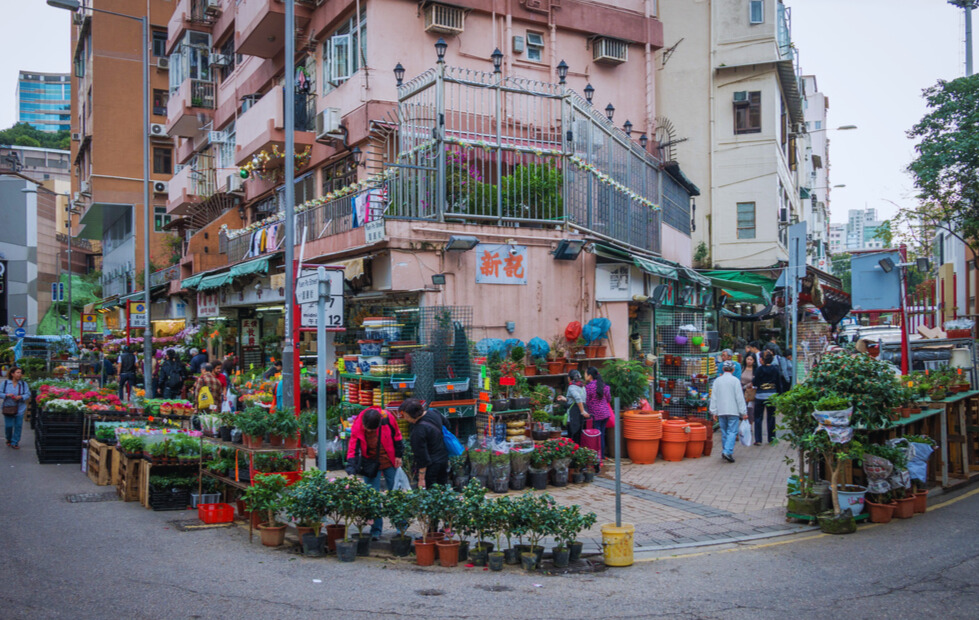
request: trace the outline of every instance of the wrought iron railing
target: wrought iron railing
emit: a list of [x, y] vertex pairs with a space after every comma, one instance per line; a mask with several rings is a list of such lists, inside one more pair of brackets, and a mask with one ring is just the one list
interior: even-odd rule
[[180, 269], [179, 265], [172, 265], [151, 273], [150, 278], [150, 286], [153, 287], [160, 286], [165, 284], [180, 277]]
[[215, 82], [192, 79], [191, 82], [191, 107], [215, 109]]

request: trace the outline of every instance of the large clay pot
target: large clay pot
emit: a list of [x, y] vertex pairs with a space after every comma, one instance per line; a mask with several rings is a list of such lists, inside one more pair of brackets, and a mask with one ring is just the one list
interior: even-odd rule
[[343, 539], [345, 535], [345, 527], [341, 524], [330, 524], [326, 526], [327, 543], [329, 552], [336, 552], [336, 542]]
[[927, 508], [927, 503], [928, 491], [926, 490], [915, 492], [914, 497], [914, 502], [913, 504], [915, 513], [925, 513]]
[[259, 526], [261, 534], [261, 541], [263, 545], [273, 547], [281, 546], [284, 542], [286, 529], [286, 525], [263, 524]]
[[460, 541], [454, 540], [443, 540], [436, 543], [440, 565], [444, 567], [453, 567], [457, 566], [459, 557], [459, 549]]
[[654, 463], [660, 446], [660, 439], [641, 440], [637, 439], [626, 439], [626, 445], [628, 454], [633, 464], [650, 464]]
[[562, 374], [564, 367], [564, 361], [557, 361], [553, 362], [547, 362], [548, 370], [548, 374], [553, 375]]
[[865, 504], [868, 510], [870, 521], [874, 523], [887, 523], [891, 521], [897, 504], [893, 502], [886, 504], [880, 504], [865, 500]]
[[914, 497], [909, 497], [895, 500], [897, 505], [894, 511], [894, 517], [901, 519], [907, 519], [912, 517], [914, 512]]
[[664, 461], [680, 461], [683, 459], [686, 449], [686, 445], [688, 442], [664, 438], [660, 441], [660, 448], [662, 455]]
[[435, 552], [436, 542], [425, 542], [420, 539], [416, 539], [415, 544], [416, 564], [420, 566], [432, 566], [435, 561]]
[[687, 458], [699, 458], [703, 455], [705, 442], [701, 440], [692, 441], [687, 442], [684, 456]]

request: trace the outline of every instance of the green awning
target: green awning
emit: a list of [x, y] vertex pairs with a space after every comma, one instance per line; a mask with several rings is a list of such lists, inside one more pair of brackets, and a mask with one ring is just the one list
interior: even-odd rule
[[231, 282], [233, 278], [231, 274], [226, 272], [220, 274], [203, 277], [198, 286], [198, 290], [207, 290], [219, 288]]
[[199, 275], [194, 275], [181, 281], [181, 288], [186, 289], [191, 289], [196, 288], [203, 278], [203, 274], [197, 274]]
[[728, 292], [732, 301], [769, 304], [771, 294], [775, 287], [775, 281], [765, 276], [752, 272], [719, 270], [715, 271], [703, 272], [713, 280], [715, 286]]
[[639, 269], [647, 273], [664, 278], [675, 280], [677, 279], [677, 272], [676, 268], [664, 263], [635, 256], [633, 256], [633, 262]]
[[811, 189], [806, 187], [800, 187], [800, 198], [804, 200], [806, 200], [810, 199], [811, 195]]
[[258, 273], [267, 274], [269, 267], [269, 257], [263, 257], [232, 266], [229, 272], [232, 277], [239, 277]]
[[594, 247], [595, 253], [597, 256], [608, 259], [625, 262], [632, 262], [632, 254], [623, 250], [599, 243], [596, 243]]
[[680, 278], [690, 281], [705, 287], [710, 286], [710, 278], [707, 277], [689, 268], [679, 265], [678, 266], [678, 270]]

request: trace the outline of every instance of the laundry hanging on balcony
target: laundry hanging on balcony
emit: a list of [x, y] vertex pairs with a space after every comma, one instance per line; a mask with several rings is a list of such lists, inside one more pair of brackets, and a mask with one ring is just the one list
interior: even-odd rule
[[280, 229], [284, 224], [277, 223], [264, 227], [253, 232], [249, 244], [249, 251], [246, 257], [254, 257], [276, 249], [278, 245], [278, 237]]
[[387, 197], [387, 193], [385, 189], [378, 188], [355, 195], [351, 199], [353, 222], [352, 228], [361, 227], [367, 223], [382, 217]]

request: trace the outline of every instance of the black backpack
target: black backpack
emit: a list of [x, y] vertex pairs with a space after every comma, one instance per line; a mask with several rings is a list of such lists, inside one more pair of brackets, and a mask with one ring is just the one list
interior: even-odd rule
[[165, 370], [165, 385], [169, 388], [179, 388], [183, 382], [183, 377], [178, 364], [168, 361]]

